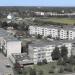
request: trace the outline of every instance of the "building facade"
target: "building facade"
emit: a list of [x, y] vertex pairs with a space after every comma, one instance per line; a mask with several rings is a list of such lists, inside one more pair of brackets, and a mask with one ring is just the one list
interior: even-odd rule
[[29, 34], [32, 35], [38, 35], [39, 34], [44, 36], [42, 37], [52, 36], [50, 37], [55, 38], [66, 39], [71, 40], [75, 39], [75, 29], [71, 27], [66, 27], [68, 26], [61, 28], [61, 27], [47, 26], [38, 26], [34, 25], [36, 26], [29, 26]]
[[29, 55], [33, 60], [35, 65], [36, 64], [39, 62], [42, 62], [45, 58], [47, 61], [48, 62], [52, 62], [53, 61], [51, 55], [51, 54], [57, 45], [57, 48], [58, 46], [61, 51], [61, 46], [63, 46], [67, 47], [68, 51], [68, 57], [72, 56], [71, 55], [72, 45], [70, 42], [61, 42], [63, 43], [59, 42], [47, 42], [45, 41], [44, 43], [44, 40], [42, 44], [42, 42], [38, 42], [38, 44], [34, 43], [35, 44], [30, 44], [28, 48], [29, 52], [28, 50], [29, 54]]
[[21, 53], [21, 41], [16, 38], [5, 30], [1, 28], [0, 29], [0, 49], [2, 50], [3, 54], [7, 56], [8, 57], [10, 57], [12, 53]]

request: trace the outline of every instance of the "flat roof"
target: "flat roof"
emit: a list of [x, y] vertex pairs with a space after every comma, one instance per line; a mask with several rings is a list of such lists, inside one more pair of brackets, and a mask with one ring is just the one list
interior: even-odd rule
[[60, 45], [61, 45], [65, 43], [75, 43], [75, 40], [56, 40], [52, 41], [44, 40], [36, 40], [38, 41], [33, 41], [30, 45], [34, 47], [45, 47], [47, 45], [57, 45], [55, 46]]
[[15, 53], [11, 55], [13, 56], [15, 60], [21, 64], [26, 64], [33, 63], [32, 57], [31, 59], [27, 54], [28, 53]]
[[39, 27], [50, 28], [61, 30], [61, 29], [66, 30], [70, 30], [75, 31], [75, 26], [69, 26], [63, 25], [65, 26], [60, 26], [48, 25], [41, 26], [37, 25], [31, 25], [33, 26], [37, 27], [35, 26]]

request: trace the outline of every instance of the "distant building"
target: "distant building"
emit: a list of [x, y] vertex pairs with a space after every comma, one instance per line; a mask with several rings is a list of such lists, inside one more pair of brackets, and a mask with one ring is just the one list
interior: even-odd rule
[[43, 12], [33, 12], [38, 16], [44, 16], [46, 14]]
[[7, 16], [7, 23], [8, 23], [12, 22], [15, 17], [14, 14], [9, 13]]
[[10, 12], [7, 16], [7, 23], [18, 21], [22, 21], [23, 19], [20, 17], [17, 16], [19, 15], [15, 12], [11, 13]]
[[10, 13], [9, 13], [7, 17], [7, 19], [11, 20], [12, 19], [14, 18], [14, 15]]

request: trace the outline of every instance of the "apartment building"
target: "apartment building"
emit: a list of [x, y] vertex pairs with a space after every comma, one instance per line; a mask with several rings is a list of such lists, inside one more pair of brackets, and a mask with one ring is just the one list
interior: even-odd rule
[[53, 42], [49, 41], [43, 41], [39, 40], [41, 41], [33, 42], [33, 43], [29, 45], [28, 50], [29, 48], [29, 55], [33, 60], [35, 65], [36, 64], [39, 62], [43, 61], [45, 58], [47, 61], [48, 62], [52, 62], [53, 61], [51, 55], [52, 52], [56, 46], [59, 47], [60, 50], [61, 46], [66, 46], [68, 50], [68, 57], [72, 56], [71, 55], [72, 45], [71, 41], [66, 41], [68, 40], [62, 41], [51, 41]]
[[37, 35], [38, 34], [43, 35], [44, 31], [43, 33], [43, 28], [40, 26], [29, 26], [29, 34], [32, 35]]
[[36, 26], [29, 26], [29, 34], [32, 35], [38, 35], [39, 34], [44, 36], [42, 37], [46, 37], [50, 35], [54, 38], [58, 37], [58, 29], [53, 27], [54, 26], [38, 26], [34, 25]]
[[68, 38], [69, 36], [69, 40], [74, 39], [75, 39], [75, 29], [73, 29], [69, 30], [68, 34], [69, 32]]
[[[34, 12], [35, 15], [40, 16], [75, 16], [75, 13], [74, 12], [70, 13], [63, 13], [51, 12], [44, 12], [38, 11], [40, 12]], [[63, 9], [62, 12], [64, 12]]]
[[58, 37], [58, 29], [52, 26], [44, 26], [43, 29], [44, 31], [43, 36], [46, 37], [50, 35], [54, 38]]
[[35, 35], [39, 34], [44, 36], [42, 37], [46, 37], [50, 35], [51, 36], [53, 37], [51, 38], [55, 38], [59, 37], [61, 39], [66, 39], [71, 40], [75, 39], [75, 28], [74, 30], [75, 26], [74, 28], [70, 26], [66, 27], [68, 26], [59, 27], [49, 26], [38, 26], [34, 25], [36, 26], [29, 26], [29, 34], [31, 35]]
[[0, 49], [2, 50], [3, 54], [7, 56], [8, 57], [10, 57], [12, 53], [21, 53], [21, 41], [16, 38], [9, 33], [5, 30], [1, 28], [0, 29]]
[[60, 33], [59, 38], [62, 39], [68, 39], [68, 31], [63, 29], [60, 29], [59, 35]]

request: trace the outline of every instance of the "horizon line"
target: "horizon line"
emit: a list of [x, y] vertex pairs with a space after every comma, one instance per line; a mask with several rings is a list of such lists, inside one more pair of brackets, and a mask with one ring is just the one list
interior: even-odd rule
[[1, 5], [0, 7], [40, 7], [38, 8], [43, 7], [75, 7], [75, 6], [40, 6], [32, 5], [34, 6], [28, 5], [29, 6], [25, 5], [27, 6], [21, 5]]

